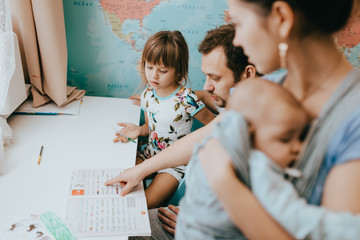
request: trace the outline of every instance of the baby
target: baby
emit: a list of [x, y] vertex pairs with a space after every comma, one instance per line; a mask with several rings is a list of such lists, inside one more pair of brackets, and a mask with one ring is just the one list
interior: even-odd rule
[[[223, 115], [221, 121], [215, 125], [211, 135], [195, 148], [193, 156], [188, 166], [186, 181], [187, 186], [184, 198], [180, 203], [181, 210], [179, 214], [176, 229], [176, 239], [216, 239], [225, 238], [234, 239], [243, 238], [243, 235], [233, 223], [209, 185], [207, 178], [212, 178], [204, 173], [203, 167], [213, 167], [216, 172], [216, 164], [205, 166], [210, 158], [224, 161], [226, 153], [231, 159], [233, 167], [239, 179], [252, 188], [258, 198], [270, 193], [268, 189], [263, 189], [262, 184], [272, 187], [277, 184], [269, 185], [268, 182], [278, 181], [265, 173], [269, 171], [281, 176], [285, 173], [298, 175], [298, 172], [290, 168], [291, 164], [295, 161], [301, 146], [300, 138], [308, 120], [306, 113], [292, 95], [276, 84], [263, 79], [252, 79], [241, 82], [230, 97], [227, 110]], [[225, 150], [224, 155], [219, 151], [215, 151], [220, 154], [215, 156], [207, 146], [212, 141], [217, 141], [219, 147]], [[282, 195], [281, 190], [273, 194]]]
[[[322, 207], [309, 205], [304, 198], [300, 197], [293, 185], [284, 176], [298, 177], [302, 174], [291, 166], [300, 151], [300, 140], [308, 120], [305, 112], [292, 95], [278, 85], [263, 79], [251, 79], [239, 83], [232, 95], [227, 106], [227, 110], [222, 116], [222, 120], [215, 125], [211, 135], [195, 148], [193, 156], [188, 167], [186, 180], [187, 186], [184, 198], [180, 203], [181, 208], [176, 227], [176, 239], [241, 239], [246, 238], [230, 219], [228, 213], [231, 209], [225, 210], [210, 186], [209, 181], [213, 184], [234, 171], [240, 180], [250, 187], [256, 197], [269, 214], [296, 239], [357, 239], [360, 233], [360, 214], [354, 215], [347, 212], [335, 212]], [[231, 161], [233, 169], [221, 172], [218, 166], [218, 161]], [[219, 148], [214, 151], [214, 144]], [[226, 188], [232, 186], [220, 186]], [[342, 229], [352, 229], [346, 231]]]

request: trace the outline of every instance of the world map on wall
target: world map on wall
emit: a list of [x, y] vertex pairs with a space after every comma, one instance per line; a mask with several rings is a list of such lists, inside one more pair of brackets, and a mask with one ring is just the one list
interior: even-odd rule
[[197, 52], [198, 45], [205, 35], [207, 31], [225, 23], [227, 6], [226, 0], [94, 0], [78, 1], [63, 0], [68, 52], [68, 85], [77, 87], [86, 90], [86, 95], [116, 97], [129, 97], [141, 86], [139, 63], [143, 47], [148, 37], [161, 30], [178, 30], [182, 32], [188, 44], [190, 55], [189, 69], [190, 87], [194, 89], [202, 89], [205, 78], [201, 71], [201, 55]]
[[[141, 84], [139, 63], [143, 47], [148, 37], [160, 30], [178, 30], [182, 32], [189, 46], [190, 56], [189, 76], [190, 82], [189, 86], [195, 90], [202, 89], [204, 82], [204, 76], [201, 71], [201, 55], [197, 52], [198, 45], [205, 36], [207, 31], [223, 24], [229, 20], [227, 16], [227, 0], [92, 0], [63, 0], [68, 52], [68, 85], [73, 86], [86, 90], [86, 95], [116, 97], [128, 97], [134, 94]], [[360, 69], [360, 7], [353, 15], [346, 27], [335, 36], [338, 46], [352, 64]]]
[[337, 33], [335, 37], [336, 37], [337, 43], [338, 45], [344, 53], [348, 60], [355, 66], [359, 68], [360, 68], [360, 7], [358, 7], [354, 12], [349, 20], [349, 21], [346, 27], [341, 31]]

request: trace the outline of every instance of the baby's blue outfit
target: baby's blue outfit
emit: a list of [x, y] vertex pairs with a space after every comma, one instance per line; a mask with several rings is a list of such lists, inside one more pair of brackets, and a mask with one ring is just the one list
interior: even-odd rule
[[242, 114], [234, 111], [226, 111], [220, 123], [215, 124], [212, 134], [195, 148], [193, 156], [187, 168], [187, 176], [185, 180], [187, 185], [185, 195], [180, 203], [180, 211], [177, 222], [175, 239], [246, 239], [232, 222], [209, 185], [201, 164], [198, 158], [198, 153], [211, 138], [216, 138], [230, 155], [236, 174], [247, 186], [251, 185], [252, 191], [269, 214], [283, 226], [295, 239], [356, 239], [360, 234], [360, 215], [354, 215], [344, 212], [334, 212], [318, 206], [309, 205], [305, 199], [300, 197], [292, 183], [284, 178], [284, 171], [269, 159], [266, 155], [259, 151], [250, 149], [250, 142], [247, 127], [247, 123]]
[[250, 142], [247, 128], [247, 124], [244, 118], [241, 114], [231, 111], [229, 111], [224, 114], [220, 123], [216, 123], [210, 136], [206, 138], [203, 142], [196, 146], [192, 157], [187, 168], [185, 181], [186, 187], [185, 195], [180, 202], [180, 211], [177, 220], [175, 239], [193, 239], [246, 239], [231, 221], [228, 215], [222, 207], [218, 199], [211, 189], [198, 157], [199, 150], [204, 147], [208, 140], [213, 137], [219, 140], [232, 159], [237, 159], [233, 163], [238, 176], [243, 182], [249, 183], [249, 179], [248, 171], [241, 171], [248, 169], [247, 162], [250, 152]]
[[284, 179], [281, 168], [276, 165], [260, 151], [253, 151], [249, 160], [252, 191], [259, 201], [270, 215], [276, 220], [296, 239], [323, 239], [332, 240], [345, 239], [349, 240], [358, 239], [360, 235], [360, 215], [355, 215], [345, 212], [336, 212], [317, 206], [308, 204], [305, 198], [300, 198], [298, 193], [292, 183]]

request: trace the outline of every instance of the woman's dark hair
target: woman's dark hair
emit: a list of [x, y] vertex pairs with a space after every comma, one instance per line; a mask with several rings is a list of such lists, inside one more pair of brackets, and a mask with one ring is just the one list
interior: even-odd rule
[[[331, 34], [340, 30], [345, 26], [349, 18], [354, 4], [354, 0], [281, 0], [282, 1], [288, 3], [299, 17], [298, 22], [299, 20], [300, 27], [299, 31], [300, 35], [305, 36], [314, 33]], [[242, 0], [242, 1], [259, 5], [263, 9], [265, 14], [269, 13], [272, 7], [273, 3], [280, 0]]]
[[234, 78], [234, 82], [240, 81], [241, 77], [245, 69], [250, 63], [248, 61], [248, 57], [244, 53], [242, 47], [236, 47], [232, 44], [235, 34], [235, 28], [233, 24], [226, 24], [209, 31], [205, 37], [199, 45], [198, 49], [201, 54], [207, 54], [214, 50], [215, 48], [219, 47], [223, 48], [227, 61], [227, 66], [233, 73]]

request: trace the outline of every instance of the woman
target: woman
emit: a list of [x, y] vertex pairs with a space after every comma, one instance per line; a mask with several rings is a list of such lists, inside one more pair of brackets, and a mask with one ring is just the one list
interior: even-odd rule
[[[285, 64], [288, 70], [288, 74], [282, 86], [294, 95], [315, 121], [312, 136], [309, 140], [300, 162], [300, 169], [304, 170], [305, 177], [293, 181], [299, 192], [311, 203], [323, 206], [336, 211], [347, 211], [358, 214], [360, 210], [360, 139], [360, 116], [359, 101], [348, 100], [338, 93], [346, 87], [348, 76], [355, 80], [350, 84], [350, 90], [358, 88], [360, 76], [339, 52], [331, 35], [344, 26], [350, 14], [353, 0], [321, 0], [316, 1], [294, 0], [279, 1], [267, 0], [229, 0], [229, 10], [236, 27], [235, 45], [242, 46], [250, 62], [254, 63], [260, 72], [270, 72]], [[232, 167], [226, 161], [208, 162], [206, 164], [217, 164], [217, 172], [205, 172], [213, 176], [209, 181], [236, 225], [251, 239], [290, 238], [289, 234], [265, 211], [251, 192], [234, 175], [230, 175], [223, 181], [216, 181], [218, 174], [222, 173], [221, 169]], [[146, 162], [125, 172], [114, 180], [127, 183], [123, 191], [124, 195], [140, 182], [143, 177], [162, 168], [185, 164], [190, 159], [192, 147], [211, 131], [212, 126], [210, 124], [177, 142], [171, 147]], [[333, 113], [326, 111], [338, 106], [338, 100], [345, 99], [345, 105], [338, 115], [341, 120], [334, 129], [322, 124], [327, 115]], [[317, 132], [324, 132], [323, 129], [331, 135], [323, 137], [327, 142], [316, 141]], [[318, 147], [324, 147], [316, 161], [312, 161]], [[307, 167], [318, 170], [309, 172]], [[210, 148], [216, 151], [217, 145]], [[350, 110], [346, 106], [354, 106]], [[171, 164], [166, 161], [172, 159]], [[314, 168], [313, 163], [318, 164]]]
[[[303, 172], [304, 176], [293, 181], [301, 196], [305, 197], [309, 203], [323, 206], [330, 210], [360, 213], [360, 130], [360, 98], [357, 97], [360, 83], [360, 72], [352, 67], [338, 50], [332, 36], [333, 33], [341, 29], [346, 23], [352, 9], [353, 1], [349, 0], [344, 1], [336, 0], [316, 1], [292, 0], [277, 1], [271, 0], [229, 0], [229, 12], [236, 26], [236, 33], [233, 43], [237, 46], [242, 46], [250, 61], [254, 63], [258, 70], [265, 73], [273, 71], [281, 65], [286, 65], [288, 73], [282, 84], [284, 88], [293, 94], [314, 120], [302, 154], [298, 166]], [[216, 171], [211, 171], [211, 167], [204, 169], [212, 187], [220, 199], [233, 221], [250, 239], [291, 238], [283, 228], [274, 221], [271, 217], [262, 207], [252, 194], [237, 178], [235, 174], [221, 176], [223, 170], [231, 168], [230, 162], [209, 160], [206, 165], [216, 164]], [[213, 146], [209, 146], [208, 150], [216, 152], [217, 143]]]

